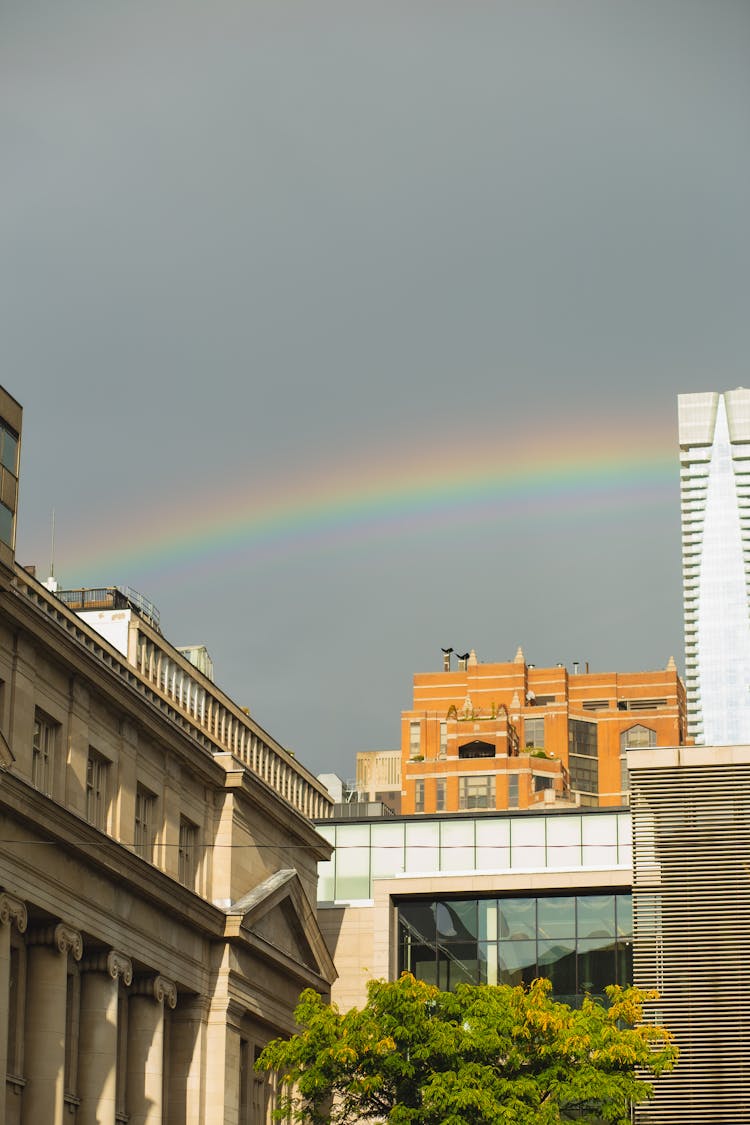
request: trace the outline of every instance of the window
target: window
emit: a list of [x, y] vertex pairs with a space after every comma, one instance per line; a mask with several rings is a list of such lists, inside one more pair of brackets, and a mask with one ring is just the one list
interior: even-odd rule
[[144, 787], [138, 783], [136, 792], [134, 838], [134, 844], [137, 854], [153, 863], [155, 832], [156, 796]]
[[639, 724], [632, 727], [622, 733], [620, 737], [620, 744], [621, 750], [654, 747], [657, 743], [656, 731]]
[[436, 781], [436, 811], [438, 812], [445, 811], [446, 805], [446, 778], [438, 778]]
[[110, 762], [93, 749], [89, 749], [87, 768], [86, 797], [86, 817], [89, 823], [103, 831], [108, 828], [109, 798], [109, 782]]
[[15, 510], [17, 499], [18, 455], [18, 436], [5, 425], [0, 422], [0, 492], [4, 500], [0, 504], [0, 540], [10, 547], [14, 548], [15, 530]]
[[594, 795], [598, 794], [598, 752], [597, 727], [595, 723], [581, 720], [570, 720], [568, 725], [569, 745], [569, 759], [568, 764], [571, 788], [576, 791]]
[[415, 780], [415, 813], [423, 813], [425, 808], [425, 783], [423, 779]]
[[495, 775], [472, 775], [459, 778], [459, 810], [495, 808]]
[[48, 796], [51, 792], [54, 757], [55, 739], [57, 724], [37, 710], [35, 715], [32, 754], [32, 785], [41, 792]]
[[459, 747], [458, 753], [459, 759], [495, 758], [496, 754], [496, 750], [494, 745], [480, 740], [474, 740]]
[[518, 774], [508, 774], [508, 808], [517, 808], [519, 803], [519, 779]]
[[417, 720], [410, 722], [410, 757], [414, 758], [421, 754], [421, 725]]
[[585, 710], [592, 711], [607, 710], [609, 706], [609, 701], [605, 699], [603, 700], [584, 700], [581, 707]]
[[397, 905], [398, 927], [398, 969], [449, 990], [459, 983], [520, 985], [542, 975], [551, 981], [554, 997], [578, 1005], [585, 993], [604, 999], [604, 989], [610, 984], [628, 985], [632, 980], [632, 914], [631, 895], [607, 892], [480, 899], [402, 899]]
[[546, 775], [534, 775], [534, 791], [537, 792], [553, 788], [553, 778]]
[[439, 751], [438, 755], [439, 759], [445, 759], [447, 756], [447, 742], [448, 738], [447, 729], [447, 721], [441, 721], [439, 725], [440, 729]]
[[194, 888], [197, 871], [197, 858], [198, 830], [196, 825], [185, 817], [180, 818], [178, 858], [178, 878], [182, 884], [192, 889]]
[[524, 744], [527, 749], [531, 747], [536, 748], [543, 749], [545, 744], [544, 721], [544, 717], [532, 718], [524, 718]]

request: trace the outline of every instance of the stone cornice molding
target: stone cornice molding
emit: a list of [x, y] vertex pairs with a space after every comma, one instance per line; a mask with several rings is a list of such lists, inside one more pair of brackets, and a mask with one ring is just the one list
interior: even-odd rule
[[55, 945], [60, 953], [71, 953], [76, 961], [80, 961], [83, 954], [83, 941], [80, 932], [64, 923], [58, 923], [58, 925], [41, 928], [31, 932], [27, 940], [30, 945]]
[[24, 933], [27, 927], [28, 918], [26, 906], [23, 901], [7, 893], [0, 894], [0, 923], [7, 924], [15, 922], [19, 932]]
[[107, 973], [114, 981], [120, 978], [125, 986], [131, 985], [133, 977], [132, 961], [124, 954], [116, 950], [112, 950], [107, 953], [96, 953], [86, 958], [80, 966], [82, 971]]
[[158, 1003], [165, 1003], [172, 1009], [176, 1008], [177, 998], [177, 990], [176, 983], [158, 973], [157, 975], [140, 978], [133, 986], [133, 994], [137, 995], [152, 996]]

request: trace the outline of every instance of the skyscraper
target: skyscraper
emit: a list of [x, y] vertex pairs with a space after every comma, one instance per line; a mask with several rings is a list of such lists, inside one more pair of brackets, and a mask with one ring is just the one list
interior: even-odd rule
[[750, 604], [748, 582], [750, 575], [750, 390], [740, 388], [730, 391], [678, 395], [681, 488], [682, 541], [688, 735], [701, 745], [750, 744]]

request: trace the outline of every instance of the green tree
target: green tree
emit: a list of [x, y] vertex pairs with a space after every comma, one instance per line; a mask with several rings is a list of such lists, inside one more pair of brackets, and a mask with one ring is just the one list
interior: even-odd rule
[[667, 1029], [642, 1022], [642, 1003], [656, 996], [633, 988], [609, 987], [609, 1007], [586, 998], [579, 1010], [552, 1000], [550, 982], [537, 979], [528, 987], [460, 985], [450, 994], [404, 973], [396, 982], [371, 981], [366, 1007], [341, 1013], [312, 990], [303, 992], [295, 1015], [301, 1031], [288, 1040], [276, 1040], [267, 1045], [258, 1062], [259, 1069], [276, 1071], [283, 1086], [277, 1116], [308, 1123], [341, 1125], [370, 1118], [396, 1125], [541, 1125], [572, 1120], [629, 1123], [631, 1105], [647, 1100], [653, 1089], [643, 1074], [656, 1076], [674, 1066], [678, 1052]]

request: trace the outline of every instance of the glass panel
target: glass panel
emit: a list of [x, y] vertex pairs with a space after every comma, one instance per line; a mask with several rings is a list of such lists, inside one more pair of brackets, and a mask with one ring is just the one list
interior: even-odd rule
[[335, 870], [333, 858], [331, 861], [321, 861], [318, 865], [318, 902], [330, 902], [334, 900], [335, 888]]
[[503, 899], [499, 903], [500, 927], [500, 938], [505, 939], [536, 939], [536, 900], [532, 898]]
[[511, 821], [511, 868], [540, 867], [545, 867], [545, 819], [519, 819]]
[[576, 965], [575, 940], [556, 939], [551, 941], [539, 941], [538, 975], [544, 976], [551, 980], [554, 994], [558, 998], [572, 1000], [576, 994]]
[[1, 454], [2, 464], [16, 476], [18, 475], [17, 466], [17, 461], [18, 443], [16, 438], [12, 436], [10, 432], [3, 428], [2, 431], [2, 452]]
[[402, 940], [408, 934], [412, 940], [425, 943], [434, 943], [437, 939], [437, 933], [434, 901], [428, 900], [401, 903], [398, 908], [399, 926]]
[[404, 827], [402, 823], [379, 823], [371, 825], [371, 869], [373, 878], [389, 877], [404, 870]]
[[438, 986], [444, 990], [452, 990], [460, 983], [479, 983], [479, 967], [476, 943], [462, 943], [439, 945], [438, 950]]
[[439, 869], [439, 822], [423, 822], [414, 824], [406, 823], [406, 845], [405, 868], [407, 872], [433, 873]]
[[0, 503], [0, 539], [9, 546], [13, 547], [13, 513], [2, 503]]
[[578, 897], [578, 927], [577, 932], [580, 939], [608, 937], [615, 937], [615, 895], [584, 895]]
[[400, 971], [411, 972], [416, 978], [433, 984], [437, 983], [436, 951], [433, 947], [410, 942], [406, 942], [400, 948]]
[[506, 941], [499, 944], [498, 951], [499, 968], [498, 983], [511, 985], [528, 984], [537, 976], [536, 959], [536, 941]]
[[453, 901], [437, 902], [436, 907], [436, 924], [438, 935], [443, 938], [454, 939], [477, 938], [477, 899], [463, 901]]
[[617, 815], [609, 815], [582, 817], [583, 866], [613, 866], [618, 863], [617, 834]]
[[633, 902], [631, 894], [620, 894], [615, 896], [616, 900], [617, 932], [618, 936], [625, 937], [631, 937], [633, 934]]
[[581, 863], [581, 816], [550, 817], [547, 823], [547, 866], [552, 867], [578, 867]]
[[571, 897], [539, 897], [538, 902], [538, 933], [540, 938], [575, 937], [575, 898]]
[[467, 871], [475, 869], [474, 837], [475, 821], [471, 820], [445, 821], [440, 825], [441, 859], [440, 868], [444, 871]]
[[578, 952], [578, 988], [579, 992], [601, 997], [605, 996], [605, 987], [616, 982], [615, 944], [610, 940], [604, 939], [579, 941]]
[[506, 819], [484, 819], [475, 821], [476, 837], [476, 869], [482, 871], [502, 870], [508, 868], [510, 864], [510, 820]]
[[633, 942], [616, 942], [616, 967], [617, 971], [616, 982], [621, 985], [631, 985], [633, 982]]
[[369, 825], [338, 825], [336, 837], [336, 900], [366, 899], [370, 897], [370, 876], [369, 863], [370, 857], [369, 834]]

